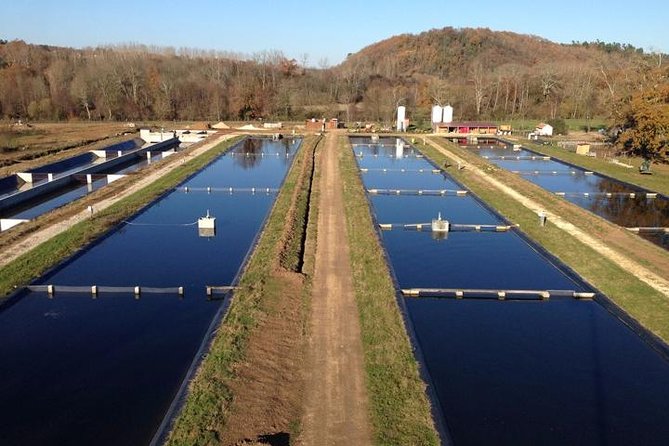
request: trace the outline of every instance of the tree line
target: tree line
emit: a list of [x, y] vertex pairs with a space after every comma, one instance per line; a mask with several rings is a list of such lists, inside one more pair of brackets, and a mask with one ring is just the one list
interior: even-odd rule
[[379, 42], [351, 55], [338, 66], [328, 68], [323, 61], [318, 68], [309, 67], [307, 54], [297, 61], [276, 50], [260, 52], [249, 56], [221, 52], [149, 47], [137, 45], [76, 49], [27, 44], [21, 41], [0, 41], [0, 117], [7, 119], [57, 120], [73, 119], [94, 120], [245, 120], [259, 118], [285, 120], [335, 116], [347, 121], [372, 120], [391, 123], [397, 105], [408, 105], [414, 123], [429, 124], [430, 105], [454, 105], [457, 119], [568, 118], [608, 117], [622, 100], [645, 88], [651, 77], [649, 73], [662, 67], [662, 54], [646, 54], [631, 46], [622, 44], [587, 43], [557, 44], [538, 37], [479, 29], [444, 28], [415, 35], [401, 35]]

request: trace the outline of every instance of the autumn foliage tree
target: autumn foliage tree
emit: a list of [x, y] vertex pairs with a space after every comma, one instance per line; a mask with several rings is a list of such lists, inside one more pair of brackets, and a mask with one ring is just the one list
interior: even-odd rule
[[415, 35], [404, 34], [370, 45], [331, 68], [323, 61], [318, 69], [307, 67], [308, 55], [303, 55], [299, 62], [274, 49], [245, 56], [227, 52], [130, 45], [75, 49], [0, 40], [0, 119], [63, 120], [211, 120], [266, 119], [293, 120], [316, 117], [336, 117], [349, 121], [368, 120], [391, 121], [398, 103], [407, 106], [413, 120], [428, 114], [433, 103], [453, 105], [457, 119], [552, 119], [606, 117], [619, 97], [629, 97], [647, 83], [644, 68], [655, 58], [629, 45], [596, 43], [557, 44], [538, 37], [478, 28], [457, 29], [449, 27]]
[[630, 100], [626, 102], [618, 116], [616, 130], [613, 137], [613, 144], [624, 153], [642, 158], [647, 161], [669, 163], [669, 80], [665, 74], [656, 77], [657, 82], [633, 95]]

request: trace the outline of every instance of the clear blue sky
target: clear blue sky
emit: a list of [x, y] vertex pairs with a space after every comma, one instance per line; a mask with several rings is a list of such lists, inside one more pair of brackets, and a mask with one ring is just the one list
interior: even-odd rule
[[286, 56], [301, 59], [301, 55], [308, 54], [310, 65], [315, 66], [325, 58], [331, 65], [341, 62], [348, 53], [355, 52], [370, 44], [397, 34], [414, 33], [445, 27], [480, 27], [537, 35], [553, 41], [566, 43], [585, 40], [628, 43], [646, 50], [669, 52], [669, 0], [610, 1], [578, 0], [546, 1], [515, 0], [499, 1], [485, 0], [462, 2], [429, 0], [339, 1], [254, 0], [234, 1], [112, 0], [108, 1], [82, 0], [4, 0], [0, 11], [0, 39], [21, 39], [31, 43], [76, 47], [124, 43], [220, 50], [247, 54], [267, 50], [281, 50]]

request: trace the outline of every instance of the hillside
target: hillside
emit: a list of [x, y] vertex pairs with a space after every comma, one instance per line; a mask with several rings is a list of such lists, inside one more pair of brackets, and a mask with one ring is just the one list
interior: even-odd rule
[[414, 35], [398, 35], [369, 46], [350, 56], [340, 65], [327, 69], [313, 69], [301, 66], [278, 51], [265, 51], [244, 57], [237, 54], [148, 47], [139, 45], [93, 48], [80, 50], [0, 40], [0, 118], [31, 120], [222, 120], [257, 119], [299, 120], [312, 117], [337, 116], [347, 121], [369, 120], [391, 123], [397, 104], [408, 105], [412, 122], [420, 124], [428, 118], [430, 105], [449, 103], [455, 107], [456, 119], [567, 118], [608, 117], [619, 101], [645, 85], [650, 69], [657, 69], [659, 59], [629, 45], [598, 42], [563, 45], [539, 37], [480, 29], [443, 28]]
[[598, 42], [588, 43], [560, 44], [535, 36], [481, 29], [463, 29], [445, 28], [416, 34], [404, 34], [373, 44], [350, 56], [336, 69], [345, 77], [357, 77], [362, 88], [361, 101], [375, 103], [374, 85], [394, 85], [394, 91], [390, 99], [397, 101], [404, 97], [408, 105], [427, 106], [432, 103], [452, 103], [461, 118], [499, 118], [531, 116], [549, 118], [580, 118], [588, 116], [607, 116], [615, 103], [643, 83], [644, 73], [656, 63], [656, 58], [630, 45]]

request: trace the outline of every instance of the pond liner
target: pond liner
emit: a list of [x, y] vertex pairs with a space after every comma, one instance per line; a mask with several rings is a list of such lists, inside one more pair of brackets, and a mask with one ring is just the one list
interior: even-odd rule
[[[0, 312], [4, 311], [19, 300], [28, 293], [27, 287], [37, 285], [36, 281], [41, 281], [54, 275], [66, 267], [93, 248], [111, 236], [125, 225], [124, 221], [133, 219], [139, 216], [145, 212], [154, 204], [174, 191], [171, 187], [133, 213], [128, 216], [122, 221], [112, 226], [94, 239], [50, 268], [28, 283], [25, 287], [19, 288], [0, 301]], [[197, 171], [188, 176], [176, 185], [177, 188], [191, 179], [201, 171], [215, 162], [219, 158], [218, 156]], [[227, 149], [221, 156], [229, 151], [234, 149], [248, 139], [248, 135]]]
[[[669, 362], [669, 346], [663, 339], [651, 332], [609, 298], [600, 290], [583, 278], [573, 269], [530, 238], [520, 229], [516, 227], [513, 231], [533, 250], [567, 277], [584, 287], [584, 291], [595, 293], [594, 301], [601, 305], [607, 312], [616, 318], [640, 338], [665, 360]], [[427, 392], [432, 404], [433, 412], [439, 433], [445, 438], [444, 444], [452, 444], [452, 439], [449, 433], [446, 420], [443, 415], [443, 410], [434, 389], [434, 385], [419, 345], [413, 324], [408, 314], [408, 310], [388, 252], [382, 240], [382, 231], [368, 193], [365, 194], [375, 228], [377, 238], [380, 244], [396, 290], [396, 297], [411, 343], [414, 348], [421, 373], [427, 384]], [[442, 171], [442, 176], [451, 181], [463, 189], [469, 191], [467, 195], [472, 197], [478, 204], [508, 225], [515, 225], [489, 205], [468, 188], [455, 178]], [[438, 168], [437, 164], [430, 157], [424, 156], [425, 161]], [[358, 168], [358, 176], [364, 187], [362, 174]], [[401, 139], [415, 150], [420, 151], [417, 147]], [[442, 419], [436, 419], [438, 413]], [[357, 165], [357, 157], [353, 153]]]
[[[188, 388], [211, 347], [215, 337], [217, 329], [227, 316], [231, 304], [234, 297], [234, 289], [232, 289], [227, 299], [219, 297], [215, 300], [223, 300], [212, 320], [184, 378], [171, 403], [155, 433], [149, 445], [155, 446], [164, 444], [173, 426], [174, 422], [181, 411], [188, 397]], [[261, 237], [265, 233], [267, 223], [276, 206], [278, 199], [278, 195], [261, 223], [260, 229], [256, 234], [245, 255], [235, 276], [230, 285], [231, 288], [237, 287], [248, 265], [249, 260], [253, 254]], [[291, 166], [286, 172], [280, 184], [281, 189], [295, 165], [291, 160]], [[245, 141], [248, 135], [226, 151], [222, 156]], [[299, 138], [299, 143], [294, 155], [302, 148], [303, 138]], [[293, 160], [297, 157], [293, 155]]]
[[[630, 192], [616, 193], [608, 192], [584, 192], [580, 193], [568, 192], [553, 192], [537, 183], [527, 180], [546, 191], [557, 196], [573, 198], [585, 198], [601, 196], [608, 198], [613, 198], [617, 196], [627, 196], [630, 198], [641, 198], [644, 194], [646, 199], [661, 200], [659, 201], [669, 202], [669, 196], [640, 186], [617, 179], [596, 171], [590, 171], [583, 167], [558, 158], [552, 158], [553, 162], [574, 168], [581, 174], [598, 177], [624, 187], [630, 190]], [[584, 205], [568, 200], [571, 203], [588, 212], [592, 215], [610, 222], [620, 227], [624, 228], [627, 226], [615, 222], [613, 218], [608, 218], [605, 216], [597, 214], [593, 209]], [[669, 247], [657, 241], [641, 236], [650, 242], [657, 245], [663, 249], [669, 249]], [[494, 164], [501, 169], [517, 174], [522, 177], [523, 175], [511, 169]], [[513, 143], [500, 138], [492, 137], [490, 138], [509, 145]], [[540, 153], [521, 145], [523, 150], [540, 155]], [[485, 157], [479, 155], [481, 159], [490, 160]]]

